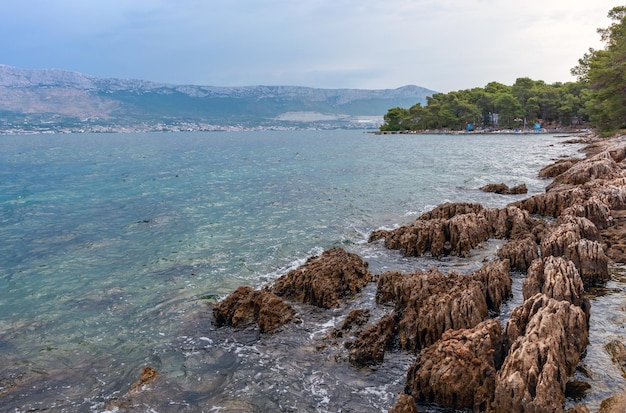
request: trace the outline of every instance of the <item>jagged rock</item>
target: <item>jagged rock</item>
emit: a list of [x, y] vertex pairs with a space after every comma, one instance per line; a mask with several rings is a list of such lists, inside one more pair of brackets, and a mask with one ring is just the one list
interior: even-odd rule
[[269, 291], [261, 290], [253, 290], [251, 287], [243, 286], [237, 289], [225, 299], [213, 307], [213, 311], [215, 322], [217, 326], [230, 325], [237, 328], [245, 327], [253, 323], [257, 323], [261, 332], [268, 332], [285, 324], [291, 321], [296, 312], [291, 306]]
[[606, 246], [605, 251], [606, 255], [613, 261], [621, 263], [626, 263], [626, 211], [616, 211], [612, 211], [613, 222], [612, 226], [601, 231], [602, 239], [605, 246]]
[[533, 261], [539, 257], [538, 246], [533, 236], [528, 236], [521, 239], [508, 241], [498, 250], [497, 255], [500, 259], [505, 259], [509, 260], [511, 267], [522, 271], [526, 271]]
[[451, 330], [444, 333], [439, 341], [421, 351], [412, 367], [408, 371], [405, 392], [412, 395], [417, 401], [437, 404], [457, 409], [472, 409], [476, 411], [485, 411], [489, 406], [494, 395], [496, 370], [502, 362], [503, 353], [501, 329], [498, 320], [488, 320], [471, 329]]
[[485, 286], [487, 305], [490, 311], [498, 312], [502, 303], [512, 296], [512, 279], [510, 273], [510, 263], [506, 258], [492, 261], [478, 270], [468, 276], [481, 282]]
[[580, 185], [596, 179], [612, 179], [621, 176], [621, 169], [617, 163], [613, 160], [608, 152], [603, 152], [599, 154], [581, 161], [577, 163], [561, 174], [555, 177], [553, 182], [546, 187], [546, 192], [556, 188], [569, 185]]
[[324, 308], [331, 308], [339, 305], [340, 300], [354, 295], [362, 290], [364, 286], [372, 280], [372, 276], [368, 269], [368, 264], [357, 255], [340, 248], [336, 248], [325, 251], [321, 256], [310, 257], [305, 264], [277, 279], [271, 290], [277, 295], [287, 299]]
[[387, 413], [418, 413], [417, 407], [415, 401], [415, 399], [411, 396], [403, 393], [399, 395], [398, 400], [393, 408], [389, 409]]
[[525, 194], [528, 192], [526, 185], [522, 184], [509, 188], [506, 184], [502, 183], [496, 184], [488, 184], [478, 189], [484, 192], [489, 192], [493, 193], [506, 195]]
[[608, 271], [608, 258], [605, 254], [601, 245], [597, 242], [586, 239], [582, 239], [568, 246], [565, 256], [571, 260], [577, 267], [583, 280], [586, 285], [599, 285], [611, 279]]
[[540, 244], [541, 256], [545, 257], [550, 255], [557, 256], [563, 256], [567, 254], [569, 246], [576, 243], [582, 239], [586, 239], [598, 242], [601, 238], [599, 231], [592, 222], [585, 218], [568, 216], [561, 216], [554, 225], [548, 227], [544, 233]]
[[[588, 383], [583, 381], [577, 380], [571, 380], [566, 383], [565, 396], [572, 399], [577, 400], [584, 398], [586, 393], [592, 386]], [[568, 413], [572, 410], [570, 409]]]
[[464, 275], [453, 273], [446, 276], [434, 268], [425, 273], [419, 271], [409, 274], [402, 274], [398, 272], [388, 272], [380, 276], [377, 293], [377, 303], [393, 302], [399, 317], [397, 328], [401, 347], [407, 350], [417, 350], [436, 342], [445, 331], [450, 329], [471, 328], [485, 319], [489, 314], [489, 309], [497, 311], [501, 303], [511, 295], [511, 279], [508, 260], [495, 260], [472, 274]]
[[584, 202], [587, 198], [585, 191], [579, 187], [575, 187], [564, 190], [550, 192], [543, 194], [536, 195], [521, 201], [511, 204], [527, 211], [531, 214], [536, 214], [544, 216], [558, 217], [563, 210], [575, 204]]
[[567, 208], [563, 211], [563, 215], [568, 215], [587, 218], [591, 222], [599, 229], [605, 229], [612, 225], [613, 218], [611, 215], [611, 211], [608, 205], [596, 196], [593, 196], [580, 204], [575, 204]]
[[541, 178], [553, 178], [563, 173], [569, 169], [578, 162], [582, 159], [568, 158], [570, 159], [563, 159], [556, 161], [556, 162], [541, 169], [538, 175]]
[[549, 256], [542, 259], [538, 259], [534, 261], [528, 270], [528, 274], [523, 284], [523, 297], [526, 300], [540, 293], [556, 300], [565, 300], [581, 308], [585, 314], [588, 323], [590, 312], [590, 304], [589, 300], [585, 295], [583, 282], [578, 270], [573, 262], [562, 257]]
[[621, 341], [617, 340], [613, 340], [605, 345], [605, 348], [610, 355], [613, 362], [618, 365], [622, 372], [622, 376], [626, 377], [626, 345]]
[[418, 219], [422, 220], [445, 219], [449, 219], [457, 215], [472, 213], [478, 213], [485, 209], [481, 204], [475, 203], [443, 203], [430, 211], [421, 215]]
[[395, 330], [396, 324], [395, 315], [391, 314], [384, 317], [374, 324], [366, 328], [358, 337], [350, 347], [349, 361], [357, 367], [361, 367], [378, 364], [383, 361], [385, 352], [391, 345], [395, 336]]
[[588, 336], [586, 316], [581, 308], [566, 301], [558, 301], [542, 294], [538, 294], [526, 300], [522, 306], [513, 310], [505, 331], [505, 346], [510, 349], [496, 378], [496, 386], [493, 406], [495, 412], [563, 412], [567, 379], [573, 374], [588, 342]]
[[510, 238], [511, 239], [519, 239], [527, 237], [538, 224], [538, 222], [530, 217], [528, 211], [523, 210], [515, 206], [508, 206], [501, 209], [494, 208], [484, 209], [483, 213], [490, 225], [489, 231], [490, 237], [494, 237], [500, 239]]
[[622, 413], [626, 412], [626, 392], [624, 393], [620, 393], [602, 401], [600, 408], [597, 413]]

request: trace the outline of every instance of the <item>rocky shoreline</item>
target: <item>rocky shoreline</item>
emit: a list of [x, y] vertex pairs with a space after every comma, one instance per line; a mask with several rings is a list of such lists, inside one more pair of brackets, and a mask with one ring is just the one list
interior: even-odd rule
[[[253, 326], [262, 334], [281, 334], [281, 327], [307, 316], [297, 312], [298, 305], [304, 304], [330, 311], [359, 294], [371, 283], [376, 283], [375, 306], [389, 306], [389, 311], [372, 320], [369, 309], [356, 309], [350, 312], [339, 326], [328, 333], [317, 348], [336, 348], [354, 368], [365, 369], [384, 364], [388, 352], [407, 352], [417, 356], [407, 373], [404, 390], [390, 412], [417, 412], [418, 405], [431, 404], [456, 409], [492, 412], [565, 412], [566, 397], [589, 386], [573, 377], [588, 345], [591, 307], [587, 290], [602, 285], [610, 279], [609, 263], [626, 263], [626, 135], [606, 140], [595, 139], [585, 148], [586, 158], [582, 160], [561, 160], [543, 169], [539, 175], [554, 179], [544, 193], [511, 204], [503, 208], [486, 208], [479, 204], [451, 203], [441, 205], [399, 229], [373, 231], [369, 242], [384, 242], [385, 247], [400, 250], [404, 256], [469, 256], [470, 252], [489, 239], [505, 239], [505, 244], [482, 268], [469, 274], [443, 273], [436, 269], [409, 273], [391, 272], [371, 274], [366, 263], [357, 255], [338, 248], [328, 250], [259, 290], [243, 286], [212, 307], [213, 321], [217, 327], [239, 329]], [[523, 303], [512, 311], [504, 326], [496, 318], [502, 305], [512, 294], [511, 268], [527, 273], [523, 288]], [[602, 403], [601, 413], [626, 411], [626, 394], [618, 394]], [[626, 346], [618, 340], [609, 344], [615, 363], [626, 366]], [[573, 413], [590, 411], [583, 403], [566, 410]], [[114, 402], [111, 408], [125, 406]]]

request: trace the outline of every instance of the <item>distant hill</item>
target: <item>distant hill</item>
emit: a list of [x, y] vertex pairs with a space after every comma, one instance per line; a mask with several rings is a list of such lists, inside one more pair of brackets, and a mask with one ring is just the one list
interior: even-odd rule
[[395, 89], [375, 90], [351, 89], [323, 89], [293, 86], [222, 87], [162, 84], [139, 80], [100, 78], [79, 73], [53, 69], [22, 69], [0, 64], [0, 132], [85, 130], [96, 131], [201, 129], [221, 129], [231, 127], [260, 128], [293, 127], [359, 127], [380, 121], [390, 107], [409, 107], [419, 102], [424, 103], [427, 96], [432, 95], [434, 91], [419, 86], [406, 86]]

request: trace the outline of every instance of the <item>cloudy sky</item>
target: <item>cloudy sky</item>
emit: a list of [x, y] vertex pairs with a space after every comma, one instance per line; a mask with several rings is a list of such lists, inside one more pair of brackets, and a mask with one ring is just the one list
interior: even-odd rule
[[492, 80], [511, 85], [516, 78], [525, 76], [550, 82], [575, 80], [568, 72], [590, 47], [602, 48], [596, 29], [611, 24], [606, 13], [620, 2], [612, 0], [216, 0], [0, 0], [0, 63], [25, 68], [55, 68], [81, 72], [95, 76], [141, 79], [167, 83], [224, 86], [262, 85], [294, 85], [328, 88], [356, 88], [381, 89], [413, 84], [443, 92], [483, 86]]

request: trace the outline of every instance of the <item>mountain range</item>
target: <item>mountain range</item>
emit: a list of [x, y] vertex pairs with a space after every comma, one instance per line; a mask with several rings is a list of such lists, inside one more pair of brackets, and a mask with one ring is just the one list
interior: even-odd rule
[[358, 89], [325, 89], [294, 86], [268, 86], [224, 87], [164, 84], [140, 80], [103, 78], [57, 69], [24, 69], [0, 64], [0, 132], [113, 131], [152, 130], [208, 130], [236, 128], [357, 127], [376, 127], [388, 109], [396, 106], [409, 107], [417, 103], [425, 103], [426, 97], [436, 92], [419, 86], [406, 86], [395, 89], [372, 90]]

